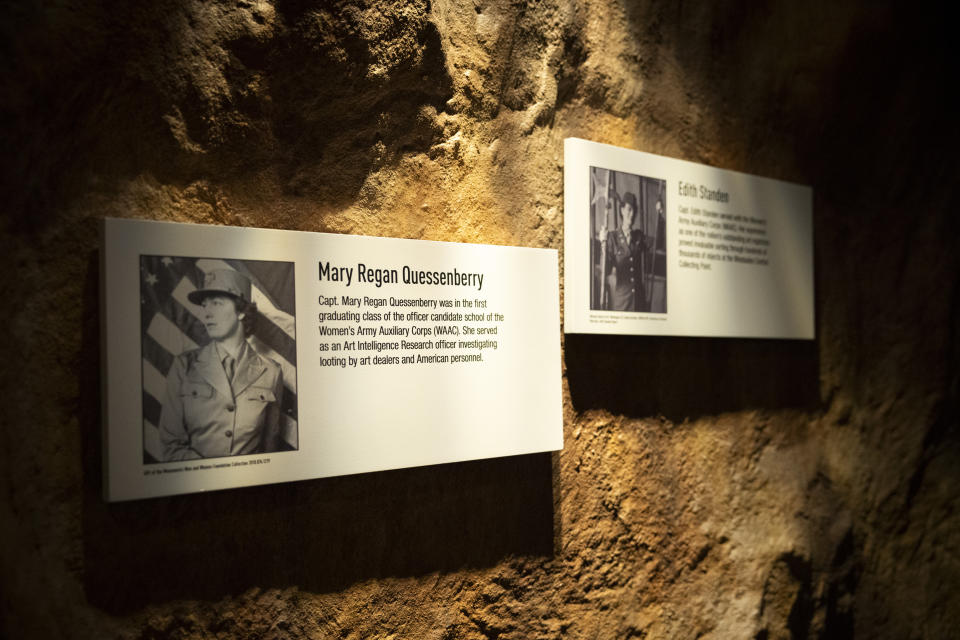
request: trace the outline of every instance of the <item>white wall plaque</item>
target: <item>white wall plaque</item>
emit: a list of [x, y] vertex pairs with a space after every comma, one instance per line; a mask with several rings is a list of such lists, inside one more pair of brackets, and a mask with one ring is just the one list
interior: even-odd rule
[[565, 219], [564, 273], [565, 281], [564, 332], [589, 333], [812, 339], [814, 335], [812, 188], [573, 138], [565, 140], [564, 197]]
[[106, 219], [103, 226], [102, 278], [105, 498], [114, 501], [561, 449], [562, 439], [558, 266], [555, 250], [338, 235], [317, 233]]

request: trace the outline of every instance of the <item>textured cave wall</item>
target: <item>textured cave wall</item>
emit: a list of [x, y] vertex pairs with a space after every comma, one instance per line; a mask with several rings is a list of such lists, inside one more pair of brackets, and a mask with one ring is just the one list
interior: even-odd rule
[[[0, 91], [4, 210], [0, 242], [0, 296], [7, 310], [0, 417], [0, 637], [19, 638], [832, 638], [946, 638], [960, 628], [960, 436], [958, 432], [958, 255], [955, 64], [943, 16], [898, 4], [621, 2], [617, 0], [345, 2], [160, 0], [150, 3], [20, 2], [3, 10]], [[97, 220], [109, 216], [562, 248], [562, 139], [577, 136], [814, 186], [818, 339], [813, 343], [566, 336], [563, 452], [109, 505], [100, 500]]]

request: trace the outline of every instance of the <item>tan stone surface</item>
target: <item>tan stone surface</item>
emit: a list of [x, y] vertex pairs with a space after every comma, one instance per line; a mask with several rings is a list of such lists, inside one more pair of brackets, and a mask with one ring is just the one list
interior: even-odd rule
[[[957, 140], [947, 22], [933, 13], [879, 5], [839, 7], [830, 2], [743, 4], [543, 0], [345, 2], [265, 1], [25, 2], [4, 9], [1, 90], [4, 212], [0, 237], [0, 296], [8, 311], [0, 416], [0, 636], [12, 638], [758, 638], [946, 638], [960, 628], [958, 381]], [[815, 186], [818, 341], [812, 343], [565, 336], [563, 452], [111, 505], [100, 500], [97, 262], [98, 219], [108, 216], [562, 248], [562, 139], [577, 136]]]

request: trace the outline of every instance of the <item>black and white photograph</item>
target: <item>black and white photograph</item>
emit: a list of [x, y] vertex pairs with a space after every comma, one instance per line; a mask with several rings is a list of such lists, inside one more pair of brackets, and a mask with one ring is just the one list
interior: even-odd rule
[[666, 180], [590, 166], [590, 310], [656, 313], [666, 313], [666, 235], [665, 210]]
[[148, 464], [298, 450], [294, 262], [140, 255], [143, 427], [143, 463]]

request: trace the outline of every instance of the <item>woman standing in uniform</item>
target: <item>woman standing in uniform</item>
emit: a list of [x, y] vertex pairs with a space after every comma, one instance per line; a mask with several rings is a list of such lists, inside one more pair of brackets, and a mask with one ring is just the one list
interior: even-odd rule
[[644, 237], [641, 231], [632, 227], [637, 209], [636, 195], [627, 192], [621, 199], [619, 222], [619, 228], [608, 232], [605, 223], [600, 229], [601, 254], [606, 256], [603, 272], [606, 278], [607, 302], [603, 308], [620, 311], [643, 311], [646, 298], [643, 285], [643, 267]]
[[166, 393], [160, 417], [159, 431], [165, 461], [244, 455], [276, 451], [279, 447], [280, 403], [283, 386], [280, 365], [257, 353], [247, 342], [257, 310], [251, 299], [251, 283], [244, 275], [230, 269], [218, 269], [206, 273], [203, 288], [189, 293], [188, 299], [202, 308], [200, 317], [210, 338], [206, 345], [183, 353], [176, 358], [166, 378]]

